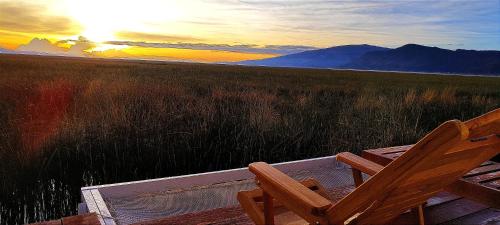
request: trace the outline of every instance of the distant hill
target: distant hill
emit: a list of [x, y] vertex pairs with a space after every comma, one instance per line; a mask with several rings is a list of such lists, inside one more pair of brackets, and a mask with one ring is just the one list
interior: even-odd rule
[[398, 48], [382, 52], [368, 52], [361, 57], [343, 66], [343, 68], [356, 69], [383, 70], [405, 71], [426, 72], [455, 73], [468, 74], [495, 74], [500, 75], [500, 51], [455, 50], [455, 51], [444, 49], [413, 44], [409, 44]]
[[239, 62], [244, 65], [272, 66], [277, 67], [300, 67], [323, 68], [353, 69], [368, 70], [397, 71], [450, 73], [465, 74], [500, 75], [500, 51], [452, 50], [444, 49], [413, 44], [408, 44], [398, 48], [391, 49], [368, 45], [349, 45], [309, 51], [267, 59], [250, 61]]
[[7, 49], [1, 48], [0, 49], [0, 54], [3, 54], [1, 53], [6, 54], [11, 54], [15, 52]]
[[377, 51], [385, 51], [390, 49], [381, 47], [368, 45], [346, 45], [344, 46], [340, 46], [323, 49], [313, 50], [267, 59], [259, 60], [244, 61], [239, 63], [246, 65], [270, 66], [281, 67], [298, 67], [321, 68], [335, 68], [351, 62], [368, 52]]

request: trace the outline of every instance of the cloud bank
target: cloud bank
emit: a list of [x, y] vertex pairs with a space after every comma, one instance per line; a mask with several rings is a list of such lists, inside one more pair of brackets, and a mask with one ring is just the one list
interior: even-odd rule
[[[15, 50], [19, 53], [30, 54], [43, 54], [67, 56], [90, 57], [106, 57], [133, 58], [150, 59], [148, 58], [160, 59], [177, 60], [175, 54], [169, 53], [166, 55], [141, 54], [142, 48], [164, 50], [169, 51], [169, 49], [194, 50], [193, 53], [182, 53], [187, 55], [178, 56], [181, 60], [189, 60], [189, 56], [197, 59], [203, 61], [211, 58], [212, 53], [201, 53], [198, 51], [217, 51], [216, 55], [226, 55], [225, 60], [232, 60], [226, 57], [239, 57], [244, 61], [243, 54], [251, 58], [260, 58], [293, 53], [316, 49], [315, 47], [307, 46], [285, 45], [273, 45], [261, 46], [249, 44], [240, 44], [236, 45], [220, 44], [194, 43], [179, 43], [157, 42], [112, 41], [104, 43], [95, 43], [81, 36], [77, 39], [70, 39], [60, 40], [53, 43], [46, 39], [36, 38], [32, 39], [29, 43], [20, 46]], [[113, 46], [120, 47], [138, 47], [139, 51], [135, 53], [126, 51], [126, 49], [113, 49]], [[111, 48], [105, 50], [97, 50], [104, 45]], [[235, 58], [233, 60], [239, 59]]]
[[42, 4], [35, 4], [23, 2], [22, 1], [10, 2], [0, 1], [0, 30], [5, 30], [13, 32], [36, 33], [66, 35], [74, 35], [79, 29], [79, 25], [69, 18], [64, 16], [52, 15], [45, 13], [47, 7]]
[[239, 44], [235, 45], [223, 44], [190, 43], [179, 43], [157, 42], [148, 42], [126, 41], [108, 41], [107, 44], [118, 45], [135, 46], [151, 48], [172, 48], [181, 49], [204, 50], [224, 51], [237, 52], [252, 53], [275, 54], [290, 54], [304, 51], [317, 49], [318, 48], [310, 46], [292, 45], [271, 45], [261, 46], [249, 44]]
[[60, 47], [56, 44], [63, 43], [67, 43], [71, 41], [65, 40], [59, 41], [55, 43], [51, 43], [50, 41], [46, 39], [36, 38], [32, 39], [28, 44], [19, 46], [16, 50], [17, 52], [26, 53], [33, 53], [46, 54], [57, 55], [72, 56], [76, 56], [80, 57], [89, 56], [87, 50], [91, 50], [96, 45], [83, 37], [79, 37], [79, 40], [71, 40], [72, 44], [69, 48]]

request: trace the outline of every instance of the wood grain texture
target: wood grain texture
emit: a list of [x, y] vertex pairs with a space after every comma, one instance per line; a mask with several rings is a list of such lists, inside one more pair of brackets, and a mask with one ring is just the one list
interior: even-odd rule
[[32, 225], [62, 225], [62, 220], [60, 219], [56, 220], [55, 220], [40, 222], [29, 224]]
[[337, 154], [336, 159], [341, 162], [343, 162], [349, 165], [353, 168], [369, 175], [373, 175], [377, 173], [383, 169], [384, 167], [381, 165], [368, 160], [356, 155], [349, 152], [344, 152]]
[[84, 214], [80, 215], [66, 217], [56, 220], [55, 220], [44, 222], [34, 223], [30, 225], [101, 225], [101, 224], [96, 213], [88, 213], [88, 214]]
[[62, 225], [101, 225], [101, 224], [97, 216], [97, 214], [93, 213], [89, 213], [91, 214], [86, 214], [62, 218]]
[[332, 204], [330, 201], [319, 194], [311, 190], [285, 174], [266, 163], [260, 162], [256, 163], [249, 164], [249, 170], [255, 174], [258, 182], [258, 186], [264, 191], [283, 204], [287, 208], [291, 210], [308, 222], [313, 223], [323, 220], [321, 217], [324, 213]]

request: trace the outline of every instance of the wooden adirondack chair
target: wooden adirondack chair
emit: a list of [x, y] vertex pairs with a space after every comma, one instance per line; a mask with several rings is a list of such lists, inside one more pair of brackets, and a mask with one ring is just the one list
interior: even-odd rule
[[[238, 193], [238, 199], [243, 209], [256, 224], [333, 224], [387, 224], [401, 214], [411, 209], [419, 209], [420, 224], [424, 223], [422, 206], [428, 198], [443, 190], [472, 169], [500, 153], [500, 108], [494, 111], [464, 123], [457, 120], [445, 122], [418, 142], [415, 146], [385, 167], [347, 152], [338, 154], [335, 158], [352, 166], [356, 182], [359, 186], [352, 192], [337, 202], [332, 202], [328, 199], [324, 188], [317, 182], [311, 179], [300, 183], [273, 167], [263, 162], [249, 164], [249, 170], [256, 175], [256, 181], [260, 188], [250, 191], [243, 191]], [[372, 176], [362, 184], [361, 172]]]

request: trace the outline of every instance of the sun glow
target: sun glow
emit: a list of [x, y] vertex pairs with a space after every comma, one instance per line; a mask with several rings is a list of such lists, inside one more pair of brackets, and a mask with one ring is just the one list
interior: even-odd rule
[[95, 28], [93, 27], [94, 28], [89, 28], [85, 30], [82, 34], [82, 36], [83, 36], [94, 42], [101, 43], [106, 41], [113, 40], [114, 36], [113, 32], [106, 29]]
[[152, 24], [159, 23], [172, 22], [180, 17], [182, 11], [174, 1], [165, 0], [165, 1], [144, 0], [138, 5], [137, 1], [125, 0], [88, 0], [84, 1], [78, 0], [66, 0], [67, 11], [74, 20], [79, 22], [83, 28], [81, 35], [95, 42], [103, 42], [112, 40], [116, 40], [115, 33], [122, 31], [150, 32], [155, 30]]

